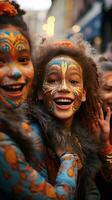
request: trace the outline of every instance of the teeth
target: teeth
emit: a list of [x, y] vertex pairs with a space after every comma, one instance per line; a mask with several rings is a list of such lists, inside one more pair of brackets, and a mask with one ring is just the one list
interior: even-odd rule
[[24, 86], [24, 84], [21, 84], [17, 85], [2, 85], [1, 87], [5, 90], [12, 91], [10, 90], [15, 91], [22, 90]]
[[67, 99], [57, 99], [56, 102], [71, 102], [73, 100]]
[[17, 89], [21, 88], [21, 85], [17, 85], [19, 86], [9, 86], [9, 88]]

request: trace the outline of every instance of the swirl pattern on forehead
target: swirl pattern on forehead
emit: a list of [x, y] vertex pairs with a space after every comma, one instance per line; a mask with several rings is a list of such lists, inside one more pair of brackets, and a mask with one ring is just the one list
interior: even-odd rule
[[24, 49], [25, 49], [25, 47], [29, 48], [28, 42], [27, 41], [23, 35], [18, 31], [9, 31], [2, 29], [4, 30], [0, 30], [0, 50], [4, 52], [8, 52], [12, 50], [14, 48], [18, 51], [20, 51]]
[[65, 55], [61, 56], [62, 55], [54, 57], [51, 61], [50, 60], [47, 66], [49, 66], [49, 67], [53, 65], [59, 66], [57, 65], [62, 65], [63, 62], [63, 66], [67, 67], [66, 66], [66, 63], [69, 65], [73, 64], [78, 65], [78, 62], [69, 56]]

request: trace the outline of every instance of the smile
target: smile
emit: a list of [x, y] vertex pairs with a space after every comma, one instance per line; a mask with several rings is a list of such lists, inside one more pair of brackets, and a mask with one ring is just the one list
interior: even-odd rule
[[5, 85], [1, 85], [0, 87], [4, 90], [8, 92], [18, 92], [22, 91], [23, 87], [24, 89], [25, 83], [21, 83], [19, 84], [15, 84], [7, 85], [9, 84]]
[[67, 98], [58, 98], [54, 99], [54, 100], [57, 105], [71, 105], [73, 101], [73, 99]]

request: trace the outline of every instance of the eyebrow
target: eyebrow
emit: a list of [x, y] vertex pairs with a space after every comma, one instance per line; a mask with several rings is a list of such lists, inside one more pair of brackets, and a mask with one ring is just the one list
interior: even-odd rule
[[29, 53], [30, 55], [30, 49], [28, 49], [24, 48], [26, 49], [17, 50], [18, 53]]
[[56, 74], [60, 72], [60, 70], [56, 69], [51, 69], [47, 71], [47, 75]]
[[48, 71], [53, 70], [58, 71], [60, 69], [60, 65], [54, 65], [56, 64], [52, 65], [48, 65], [47, 69]]
[[69, 72], [68, 74], [73, 76], [77, 76], [81, 78], [81, 74], [73, 71]]

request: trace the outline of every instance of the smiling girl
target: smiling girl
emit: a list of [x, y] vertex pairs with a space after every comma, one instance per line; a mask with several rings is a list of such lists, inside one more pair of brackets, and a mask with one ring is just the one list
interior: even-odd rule
[[[55, 180], [56, 174], [61, 164], [61, 161], [64, 160], [70, 161], [71, 157], [75, 159], [74, 163], [77, 173], [74, 180], [75, 184], [74, 193], [72, 197], [73, 199], [77, 198], [81, 199], [100, 199], [100, 196], [94, 182], [94, 178], [99, 166], [99, 162], [97, 158], [97, 149], [94, 141], [92, 137], [92, 123], [97, 123], [98, 107], [99, 96], [98, 95], [98, 78], [96, 66], [90, 46], [79, 37], [75, 38], [74, 44], [68, 40], [53, 42], [42, 41], [40, 48], [36, 55], [37, 57], [37, 66], [36, 64], [37, 73], [35, 77], [35, 85], [33, 98], [34, 102], [32, 115], [32, 119], [35, 121], [38, 120], [43, 128], [46, 148], [47, 148], [47, 156], [49, 160], [48, 167], [48, 174], [51, 181], [55, 184]], [[68, 172], [68, 176], [72, 177], [74, 173], [72, 169]], [[62, 183], [66, 175], [67, 174], [63, 174]], [[50, 166], [52, 163], [52, 171]]]

